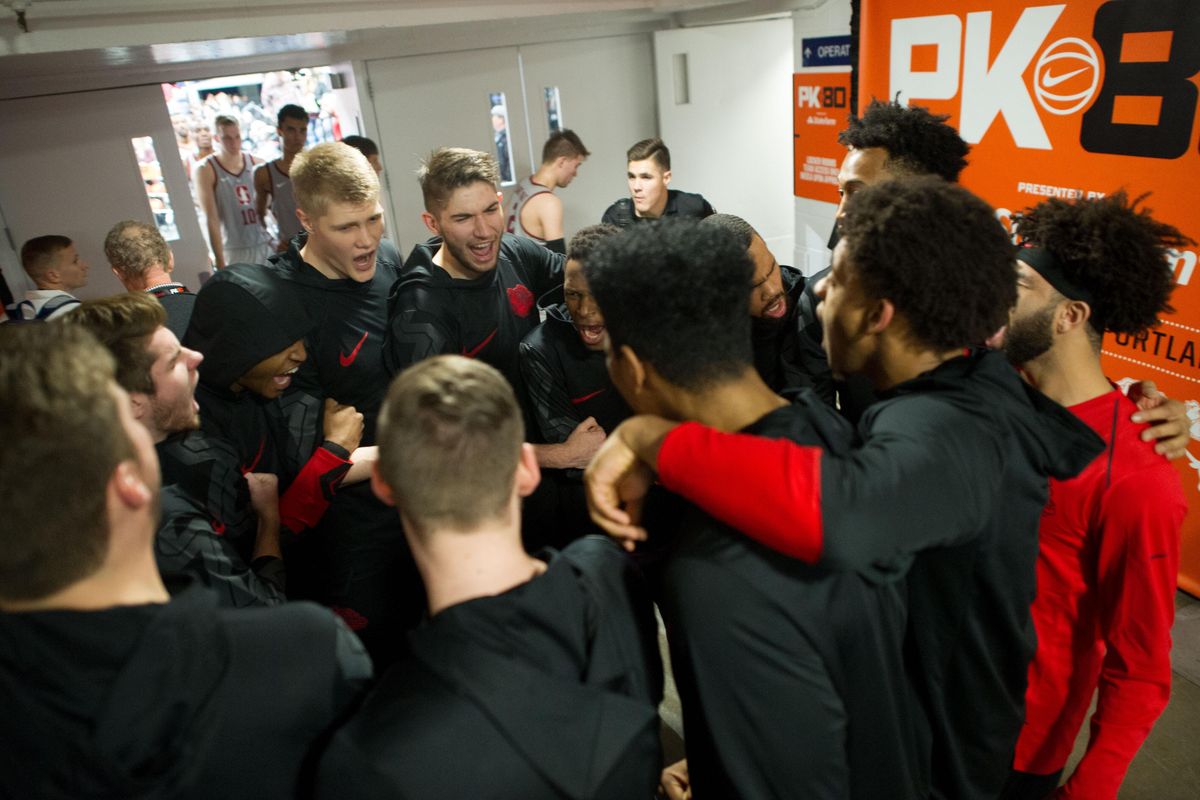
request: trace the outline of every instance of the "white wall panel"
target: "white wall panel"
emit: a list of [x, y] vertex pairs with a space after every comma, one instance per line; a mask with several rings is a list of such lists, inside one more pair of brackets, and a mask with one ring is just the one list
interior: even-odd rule
[[564, 204], [564, 223], [567, 236], [588, 225], [598, 223], [604, 210], [614, 201], [627, 194], [625, 154], [631, 144], [657, 133], [652, 41], [650, 35], [635, 35], [570, 42], [560, 42], [522, 46], [520, 50], [523, 64], [535, 159], [540, 159], [540, 148], [549, 134], [543, 99], [545, 86], [558, 86], [565, 126], [577, 132], [592, 154], [569, 187], [558, 192]]
[[[701, 193], [720, 211], [740, 215], [756, 228], [781, 263], [792, 263], [794, 247], [794, 206], [791, 175], [792, 147], [791, 76], [793, 69], [793, 26], [790, 18], [657, 32], [654, 36], [660, 131], [672, 154], [672, 188]], [[676, 65], [679, 54], [687, 57], [687, 103], [677, 103]]]
[[633, 142], [656, 134], [652, 44], [647, 34], [366, 61], [372, 109], [363, 109], [384, 155], [391, 206], [390, 227], [406, 251], [429, 235], [420, 220], [421, 198], [414, 174], [422, 157], [437, 146], [454, 145], [494, 152], [486, 98], [490, 91], [505, 91], [509, 114], [509, 131], [517, 180], [531, 174], [549, 131], [542, 101], [545, 86], [558, 86], [566, 125], [577, 131], [593, 154], [570, 187], [562, 191], [567, 235], [599, 220], [606, 206], [625, 194], [625, 152]]
[[530, 169], [516, 48], [508, 47], [367, 61], [366, 65], [377, 133], [376, 141], [384, 155], [392, 208], [388, 228], [407, 254], [413, 245], [430, 236], [420, 219], [423, 204], [415, 173], [422, 158], [439, 146], [462, 146], [494, 153], [493, 132], [490, 123], [488, 93], [504, 91], [509, 110], [509, 132], [516, 175], [525, 176]]
[[177, 277], [194, 291], [199, 286], [198, 273], [207, 267], [207, 251], [199, 227], [161, 88], [157, 84], [119, 89], [16, 100], [0, 101], [0, 184], [0, 205], [17, 248], [28, 238], [45, 234], [63, 234], [74, 240], [81, 255], [90, 263], [89, 284], [76, 293], [82, 298], [99, 297], [125, 291], [110, 270], [103, 253], [103, 239], [114, 223], [127, 218], [153, 221], [130, 139], [137, 136], [152, 136], [182, 239], [170, 243], [175, 254]]

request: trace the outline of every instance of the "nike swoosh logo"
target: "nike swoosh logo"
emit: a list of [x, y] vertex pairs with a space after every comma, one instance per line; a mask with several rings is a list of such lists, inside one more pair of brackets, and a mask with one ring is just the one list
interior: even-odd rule
[[265, 437], [260, 437], [260, 444], [257, 453], [249, 466], [243, 464], [241, 467], [242, 475], [253, 472], [258, 465], [263, 455], [265, 447]]
[[498, 328], [492, 331], [483, 341], [473, 348], [468, 350], [464, 345], [462, 352], [462, 355], [469, 358], [473, 358], [477, 356], [480, 351], [489, 344], [498, 332]]
[[339, 351], [339, 362], [342, 367], [348, 367], [355, 361], [360, 351], [362, 346], [368, 337], [369, 332], [364, 331], [362, 336], [352, 351], [348, 356]]
[[578, 405], [603, 393], [606, 389], [602, 388], [578, 398], [573, 398], [569, 401], [573, 404]]
[[214, 533], [219, 536], [223, 536], [226, 530], [226, 525], [222, 522], [214, 518], [211, 522], [211, 526]]
[[1046, 72], [1042, 80], [1043, 86], [1048, 88], [1053, 87], [1085, 71], [1088, 68], [1081, 68], [1076, 70], [1058, 75], [1052, 75]]

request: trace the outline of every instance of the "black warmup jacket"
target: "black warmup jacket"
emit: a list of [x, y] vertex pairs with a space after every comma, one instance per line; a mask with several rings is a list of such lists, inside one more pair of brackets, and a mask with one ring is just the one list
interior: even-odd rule
[[528, 238], [503, 234], [495, 268], [477, 279], [456, 280], [432, 261], [442, 242], [438, 237], [414, 248], [405, 265], [405, 272], [392, 291], [388, 306], [389, 328], [385, 358], [389, 372], [395, 374], [414, 363], [437, 354], [456, 354], [479, 359], [499, 370], [522, 397], [518, 358], [518, 343], [540, 321], [535, 299], [561, 283], [565, 256], [550, 251]]
[[[268, 266], [236, 263], [214, 275], [200, 291], [184, 343], [204, 354], [195, 395], [200, 406], [203, 436], [213, 442], [228, 442], [236, 455], [236, 479], [241, 485], [244, 472], [274, 473], [279, 478], [281, 523], [286, 530], [297, 534], [315, 525], [327, 509], [342, 477], [349, 468], [348, 453], [339, 445], [322, 441], [322, 399], [294, 391], [278, 399], [265, 399], [248, 390], [233, 390], [236, 381], [259, 362], [282, 351], [308, 334], [314, 323], [301, 304], [297, 292]], [[182, 464], [186, 439], [172, 446], [174, 465]], [[248, 499], [244, 486], [238, 486], [237, 497]]]
[[251, 549], [243, 545], [253, 545], [253, 535], [245, 543], [228, 538], [224, 529], [209, 515], [207, 508], [192, 495], [185, 484], [174, 484], [163, 487], [160, 497], [162, 512], [154, 547], [156, 562], [162, 575], [185, 575], [211, 591], [221, 606], [237, 608], [276, 605], [286, 601], [286, 573], [281, 559], [274, 557], [262, 557], [250, 563]]
[[328, 610], [302, 603], [267, 609], [218, 610], [212, 596], [199, 588], [183, 588], [166, 604], [120, 606], [98, 611], [48, 611], [0, 614], [0, 741], [0, 796], [7, 798], [180, 798], [293, 798], [311, 784], [316, 742], [345, 713], [371, 675], [371, 666], [359, 643]]
[[[886, 581], [908, 575], [907, 673], [926, 722], [922, 741], [931, 797], [964, 800], [996, 798], [1007, 777], [1023, 719], [1027, 669], [1036, 642], [1029, 609], [1035, 593], [1039, 522], [1048, 496], [1047, 478], [1070, 479], [1103, 451], [1104, 443], [1075, 416], [1024, 383], [999, 351], [972, 351], [896, 387], [866, 411], [859, 425], [859, 444], [848, 455], [750, 437], [723, 440], [698, 427], [682, 428], [668, 437], [659, 455], [660, 481], [758, 541], [810, 563]], [[809, 403], [813, 420], [836, 412]], [[756, 504], [737, 502], [753, 490]]]
[[[679, 217], [704, 218], [716, 213], [712, 205], [701, 195], [677, 190], [668, 190], [668, 200], [661, 218]], [[625, 197], [618, 200], [608, 207], [602, 216], [601, 223], [612, 224], [622, 228], [654, 220], [637, 216], [631, 198]]]
[[354, 718], [338, 733], [321, 761], [317, 795], [322, 798], [490, 798], [494, 800], [625, 800], [654, 797], [661, 762], [656, 708], [662, 689], [653, 612], [640, 578], [628, 557], [606, 537], [587, 537], [550, 556], [547, 572], [500, 595], [470, 600], [442, 611], [410, 636], [410, 654], [387, 673]]
[[525, 402], [536, 424], [540, 440], [547, 443], [563, 443], [578, 424], [591, 416], [609, 433], [632, 412], [612, 383], [606, 368], [604, 352], [588, 349], [578, 335], [562, 297], [561, 285], [544, 295], [540, 304], [545, 310], [545, 320], [525, 336], [519, 347], [519, 366], [526, 392]]
[[382, 239], [377, 250], [375, 274], [370, 282], [360, 283], [347, 278], [329, 279], [301, 259], [300, 250], [307, 242], [307, 233], [293, 238], [287, 252], [271, 256], [267, 264], [296, 289], [300, 304], [315, 325], [305, 338], [308, 358], [295, 377], [289, 393], [300, 392], [354, 406], [364, 417], [363, 446], [374, 444], [375, 423], [390, 377], [383, 369], [382, 353], [387, 329], [387, 300], [390, 289], [400, 275], [402, 258], [390, 240]]
[[194, 306], [196, 295], [188, 290], [180, 283], [171, 283], [145, 290], [157, 299], [163, 307], [167, 317], [166, 325], [176, 336], [180, 341], [184, 338]]
[[[667, 547], [657, 596], [668, 633], [673, 673], [681, 696], [690, 777], [695, 798], [826, 798], [833, 799], [919, 798], [921, 772], [915, 740], [919, 715], [908, 693], [904, 671], [905, 596], [903, 580], [877, 582], [855, 572], [836, 572], [791, 559], [747, 538], [690, 505], [664, 493], [654, 497], [647, 512], [655, 547]], [[822, 416], [818, 425], [811, 424], [803, 406], [822, 402], [809, 391], [796, 404], [775, 410], [742, 432], [846, 452], [855, 436], [850, 426], [835, 415]]]
[[[1037, 643], [1029, 608], [1035, 596], [1039, 522], [1048, 498], [1047, 478], [1067, 479], [1081, 472], [1104, 448], [1104, 443], [1078, 418], [1026, 384], [999, 351], [977, 351], [898, 386], [864, 413], [860, 426], [869, 453], [873, 442], [908, 436], [917, 448], [922, 438], [943, 439], [938, 448], [910, 455], [924, 466], [936, 461], [927, 490], [889, 508], [873, 504], [869, 495], [839, 506], [837, 525], [864, 531], [894, 529], [894, 547], [882, 547], [884, 570], [909, 562], [908, 674], [929, 723], [932, 797], [959, 800], [994, 798], [1007, 777], [1023, 719], [1027, 669]], [[891, 469], [907, 470], [903, 453], [877, 465], [877, 480], [887, 481]], [[973, 476], [965, 482], [950, 477], [957, 470]], [[948, 488], [966, 484], [964, 493]]]
[[799, 303], [807, 285], [803, 275], [792, 266], [779, 265], [788, 302], [787, 314], [779, 319], [752, 318], [752, 343], [755, 368], [766, 384], [776, 392], [812, 388], [813, 383], [804, 368], [797, 340]]
[[[390, 380], [382, 356], [387, 329], [388, 292], [401, 273], [401, 257], [391, 240], [381, 239], [377, 252], [375, 274], [370, 282], [326, 278], [299, 255], [307, 240], [307, 233], [294, 237], [287, 252], [270, 257], [268, 265], [296, 291], [300, 304], [315, 325], [305, 338], [308, 357], [281, 401], [290, 425], [305, 424], [302, 419], [310, 405], [321, 411], [326, 397], [355, 407], [363, 415], [364, 427], [361, 446], [374, 445], [376, 420]], [[384, 505], [372, 493], [368, 480], [339, 489], [305, 545], [310, 551], [294, 561], [303, 572], [304, 594], [335, 608], [364, 641], [378, 666], [391, 662], [404, 630], [417, 622], [424, 610], [424, 593], [394, 509]]]
[[174, 433], [156, 445], [164, 487], [174, 487], [203, 509], [215, 532], [234, 545], [245, 555], [252, 550], [257, 520], [251, 505], [247, 486], [243, 477], [242, 462], [232, 443], [224, 438], [211, 436], [199, 430]]
[[[519, 365], [524, 391], [520, 398], [527, 422], [527, 441], [556, 444], [564, 442], [580, 422], [592, 416], [608, 434], [632, 413], [611, 382], [605, 364], [604, 353], [586, 348], [571, 322], [559, 285], [544, 295], [539, 304], [545, 315], [544, 321], [526, 335], [519, 345]], [[581, 469], [553, 469], [542, 467], [543, 479], [534, 494], [524, 500], [522, 520], [526, 549], [534, 550], [544, 546], [561, 547], [571, 540], [587, 533], [603, 533], [589, 519]]]

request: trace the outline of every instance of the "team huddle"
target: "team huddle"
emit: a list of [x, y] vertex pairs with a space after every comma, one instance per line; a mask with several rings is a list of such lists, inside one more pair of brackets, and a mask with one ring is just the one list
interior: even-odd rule
[[[658, 138], [628, 150], [629, 196], [568, 238], [556, 189], [569, 185], [589, 151], [572, 131], [551, 135], [540, 168], [505, 199], [495, 157], [462, 147], [434, 150], [417, 173], [430, 237], [404, 258], [386, 235], [377, 170], [360, 149], [333, 142], [308, 149], [280, 112], [285, 163], [265, 165], [259, 188], [291, 225], [275, 248], [259, 234], [267, 200], [258, 201], [253, 243], [218, 242], [223, 162], [211, 163], [205, 200], [218, 270], [195, 295], [171, 280], [174, 257], [154, 225], [125, 220], [109, 231], [104, 252], [128, 293], [80, 302], [69, 294], [87, 278], [71, 240], [51, 235], [26, 242], [21, 262], [37, 287], [0, 329], [0, 464], [7, 521], [0, 546], [1, 793], [18, 797], [975, 798], [1115, 798], [1128, 766], [1170, 697], [1170, 631], [1185, 498], [1171, 464], [1189, 438], [1182, 405], [1139, 383], [1124, 395], [1100, 368], [1103, 333], [1142, 334], [1168, 311], [1174, 280], [1165, 255], [1188, 240], [1123, 192], [1076, 202], [1048, 200], [1017, 215], [1009, 232], [988, 204], [956, 183], [970, 150], [946, 120], [921, 108], [874, 101], [847, 127], [830, 268], [811, 277], [778, 262], [752, 224], [670, 184], [670, 152]], [[685, 760], [664, 764], [659, 705], [665, 692], [655, 608], [660, 612], [682, 711]], [[1086, 755], [1068, 776], [1063, 772], [1095, 694]]]

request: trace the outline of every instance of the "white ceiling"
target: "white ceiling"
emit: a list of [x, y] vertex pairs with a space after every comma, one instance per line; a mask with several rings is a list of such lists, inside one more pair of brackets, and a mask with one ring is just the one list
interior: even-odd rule
[[[205, 77], [403, 55], [519, 44], [534, 40], [568, 40], [782, 13], [798, 7], [824, 4], [825, 0], [725, 2], [718, 0], [525, 0], [521, 2], [481, 2], [477, 0], [101, 0], [0, 0], [0, 99]], [[16, 12], [23, 7], [26, 31], [21, 29]]]

